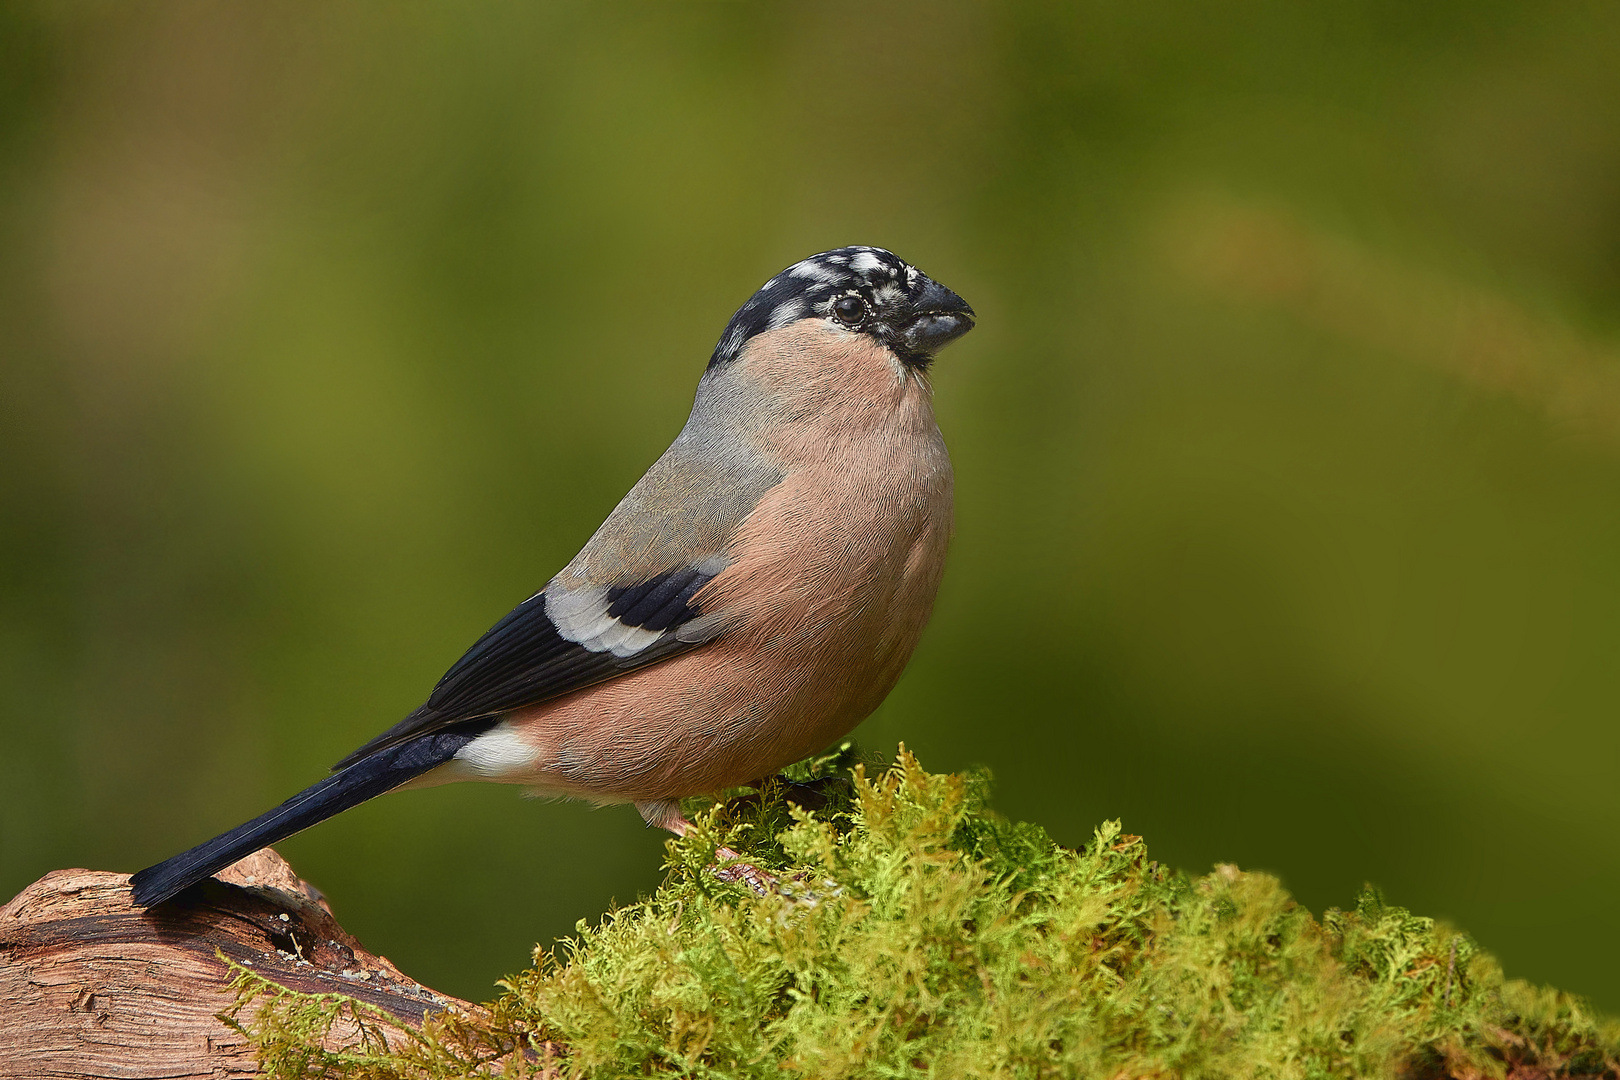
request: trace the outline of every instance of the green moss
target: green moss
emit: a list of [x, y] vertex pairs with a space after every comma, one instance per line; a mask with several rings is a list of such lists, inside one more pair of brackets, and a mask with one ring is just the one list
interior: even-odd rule
[[[698, 830], [670, 847], [670, 874], [655, 895], [586, 926], [558, 951], [537, 950], [535, 967], [510, 979], [486, 1017], [441, 1019], [388, 1050], [385, 1018], [346, 998], [297, 996], [240, 971], [240, 1005], [260, 1005], [247, 1029], [271, 1076], [445, 1077], [471, 1074], [524, 1075], [548, 1065], [571, 1077], [778, 1077], [1032, 1077], [1059, 1076], [1467, 1077], [1613, 1075], [1620, 1066], [1620, 1026], [1596, 1019], [1573, 997], [1504, 980], [1495, 962], [1464, 935], [1363, 893], [1354, 908], [1313, 918], [1270, 877], [1225, 867], [1195, 880], [1149, 861], [1143, 841], [1107, 822], [1081, 852], [1058, 847], [1035, 825], [1007, 823], [987, 810], [983, 778], [928, 774], [904, 751], [894, 767], [870, 779], [859, 767], [815, 816], [786, 803], [781, 789], [693, 813]], [[764, 895], [718, 878], [711, 868], [722, 846], [777, 877]], [[349, 1045], [341, 1054], [320, 1049], [329, 1030]]]

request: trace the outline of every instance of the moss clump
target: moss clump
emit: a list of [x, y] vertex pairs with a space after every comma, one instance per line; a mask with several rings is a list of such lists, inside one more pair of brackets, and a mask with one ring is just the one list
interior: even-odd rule
[[[860, 768], [816, 815], [788, 805], [779, 789], [697, 814], [698, 830], [670, 847], [670, 876], [654, 896], [611, 914], [509, 981], [485, 1017], [443, 1018], [385, 1043], [386, 1019], [347, 999], [293, 995], [242, 971], [240, 1006], [257, 1005], [246, 1028], [271, 1076], [436, 1077], [556, 1072], [567, 1077], [924, 1077], [1441, 1077], [1620, 1076], [1620, 1027], [1593, 1018], [1576, 998], [1504, 980], [1495, 962], [1463, 935], [1364, 893], [1354, 908], [1314, 919], [1270, 877], [1226, 867], [1194, 880], [1149, 861], [1142, 840], [1107, 822], [1082, 852], [1057, 847], [1036, 825], [1006, 823], [987, 810], [982, 778], [928, 774], [904, 751], [895, 766], [870, 779]], [[777, 879], [763, 895], [715, 876], [715, 851], [727, 846]], [[342, 1053], [321, 1048], [333, 1030], [354, 1033]]]

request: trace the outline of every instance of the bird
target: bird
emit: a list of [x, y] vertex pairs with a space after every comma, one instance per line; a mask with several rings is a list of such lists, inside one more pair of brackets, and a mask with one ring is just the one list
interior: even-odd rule
[[884, 248], [851, 245], [810, 256], [770, 278], [728, 321], [699, 381], [689, 417], [679, 433], [565, 568], [488, 630], [449, 668], [420, 707], [333, 766], [333, 773], [260, 816], [131, 877], [134, 904], [152, 908], [260, 849], [390, 790], [468, 780], [519, 784], [539, 795], [634, 805], [648, 825], [682, 835], [690, 828], [679, 800], [755, 782], [840, 740], [879, 705], [898, 681], [931, 614], [953, 526], [953, 472], [933, 408], [930, 366], [939, 350], [973, 328], [977, 316], [962, 298]]

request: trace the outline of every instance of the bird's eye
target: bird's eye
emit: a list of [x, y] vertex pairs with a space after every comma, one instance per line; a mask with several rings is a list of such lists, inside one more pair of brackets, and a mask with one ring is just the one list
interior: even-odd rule
[[859, 323], [866, 314], [867, 304], [858, 296], [846, 296], [839, 299], [834, 305], [833, 310], [838, 319], [847, 325], [853, 326]]

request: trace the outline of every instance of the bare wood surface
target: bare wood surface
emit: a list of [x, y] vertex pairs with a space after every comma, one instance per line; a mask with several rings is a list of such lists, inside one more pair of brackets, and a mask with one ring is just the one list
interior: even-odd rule
[[232, 1003], [229, 971], [216, 952], [294, 991], [344, 993], [376, 1006], [414, 1026], [432, 1011], [477, 1008], [422, 986], [364, 948], [339, 925], [322, 899], [268, 848], [236, 864], [176, 902], [148, 911], [132, 905], [127, 875], [85, 870], [56, 870], [28, 887], [0, 910], [0, 1080], [90, 1078], [226, 1078], [258, 1075], [255, 1061], [243, 1038], [215, 1016]]

